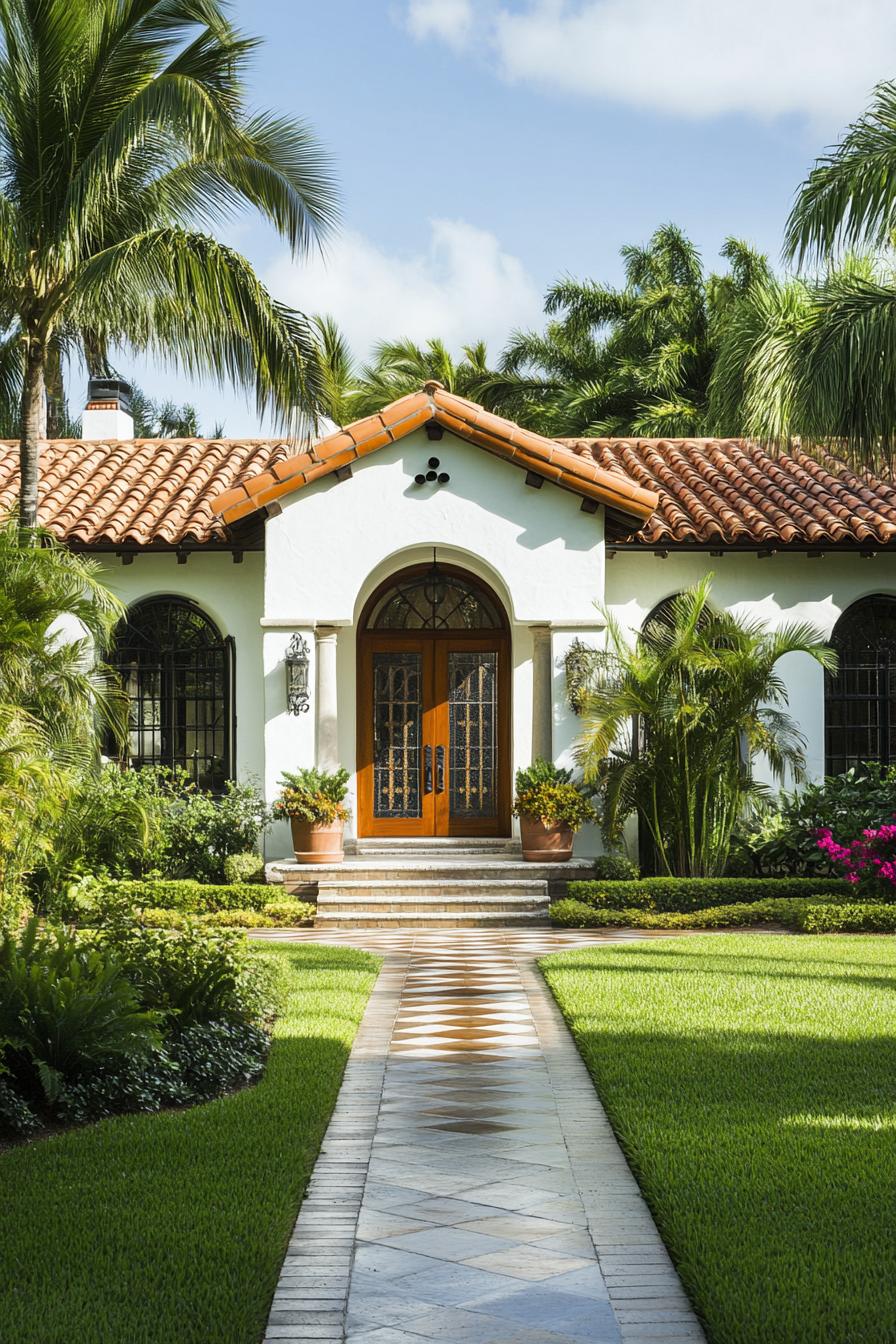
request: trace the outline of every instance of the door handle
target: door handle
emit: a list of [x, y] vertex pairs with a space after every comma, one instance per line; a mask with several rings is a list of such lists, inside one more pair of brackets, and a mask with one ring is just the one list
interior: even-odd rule
[[436, 791], [441, 793], [444, 789], [445, 747], [441, 745], [436, 747]]
[[429, 744], [424, 747], [424, 792], [428, 794], [432, 792], [433, 786], [432, 761], [432, 748]]

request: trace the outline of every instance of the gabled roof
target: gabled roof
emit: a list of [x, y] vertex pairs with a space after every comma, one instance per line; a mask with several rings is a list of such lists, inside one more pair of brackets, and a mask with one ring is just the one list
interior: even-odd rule
[[834, 547], [869, 549], [896, 545], [896, 494], [893, 483], [852, 469], [834, 456], [826, 460], [795, 449], [780, 454], [741, 440], [564, 440], [570, 451], [583, 454], [608, 471], [621, 471], [645, 489], [658, 492], [658, 507], [638, 533], [624, 539], [623, 545], [663, 547], [824, 549]]
[[633, 482], [620, 469], [607, 469], [562, 443], [539, 435], [493, 414], [475, 403], [448, 392], [438, 382], [428, 382], [422, 390], [399, 399], [379, 412], [333, 433], [300, 454], [274, 464], [270, 470], [239, 483], [213, 501], [213, 507], [229, 525], [329, 474], [333, 473], [434, 421], [442, 428], [540, 477], [576, 494], [604, 505], [632, 529], [648, 518], [659, 502], [655, 493]]

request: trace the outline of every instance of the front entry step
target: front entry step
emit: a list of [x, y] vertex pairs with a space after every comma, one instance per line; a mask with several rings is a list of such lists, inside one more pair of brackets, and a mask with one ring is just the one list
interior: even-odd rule
[[268, 865], [268, 881], [282, 883], [288, 895], [317, 902], [316, 928], [431, 927], [435, 928], [547, 926], [550, 901], [565, 895], [568, 881], [591, 875], [591, 863], [539, 864], [523, 862], [518, 846], [504, 854], [494, 845], [469, 854], [430, 842], [393, 854], [376, 847], [373, 852], [351, 855], [338, 865], [302, 865], [286, 860]]

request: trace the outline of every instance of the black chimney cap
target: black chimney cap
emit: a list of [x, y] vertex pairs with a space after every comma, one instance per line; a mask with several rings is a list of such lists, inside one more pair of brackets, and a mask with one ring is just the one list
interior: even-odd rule
[[122, 379], [97, 377], [89, 379], [87, 397], [88, 403], [96, 401], [117, 401], [121, 410], [131, 412], [132, 386]]

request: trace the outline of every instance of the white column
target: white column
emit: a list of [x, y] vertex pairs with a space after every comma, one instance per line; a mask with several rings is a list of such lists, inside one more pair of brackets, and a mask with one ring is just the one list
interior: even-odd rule
[[552, 723], [553, 715], [552, 692], [552, 650], [551, 629], [548, 624], [535, 624], [530, 627], [533, 645], [532, 708], [532, 759], [541, 758], [549, 761], [553, 759], [553, 740]]
[[323, 770], [333, 771], [339, 767], [338, 750], [337, 694], [337, 628], [330, 626], [322, 626], [315, 629], [317, 671], [315, 705], [317, 767]]

